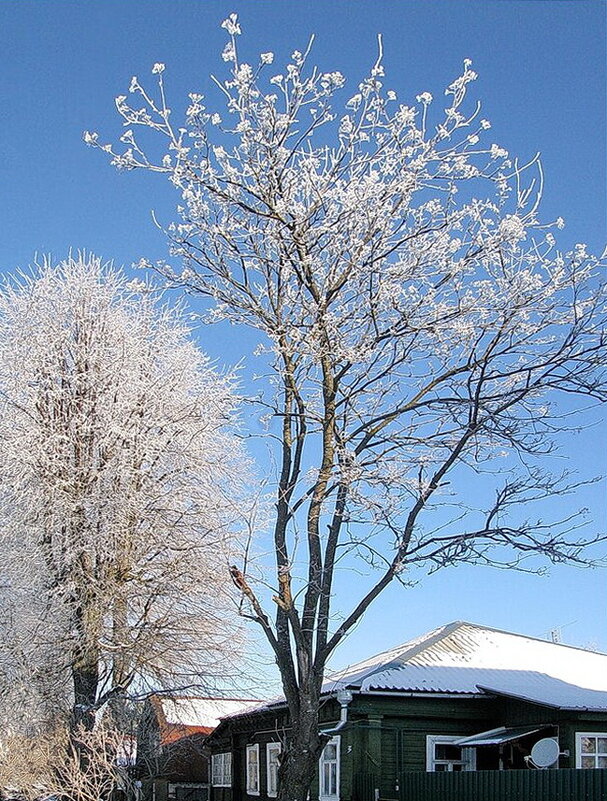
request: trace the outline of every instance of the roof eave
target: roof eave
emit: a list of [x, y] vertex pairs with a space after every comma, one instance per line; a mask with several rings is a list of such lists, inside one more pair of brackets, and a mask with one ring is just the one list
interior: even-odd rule
[[[384, 696], [392, 697], [396, 696], [409, 697], [442, 697], [457, 698], [461, 697], [480, 698], [487, 698], [487, 692], [481, 692], [449, 690], [445, 691], [433, 689], [431, 690], [422, 690], [418, 688], [373, 688], [362, 688], [358, 685], [343, 685], [340, 689], [348, 689], [355, 695], [361, 695]], [[322, 697], [329, 698], [336, 695], [339, 690], [335, 688], [322, 693]]]

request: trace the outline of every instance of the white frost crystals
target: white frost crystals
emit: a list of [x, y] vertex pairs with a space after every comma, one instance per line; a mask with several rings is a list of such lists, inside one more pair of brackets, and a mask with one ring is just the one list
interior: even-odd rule
[[[495, 142], [491, 124], [466, 94], [477, 77], [468, 58], [440, 103], [424, 90], [410, 106], [397, 100], [382, 67], [382, 46], [366, 77], [343, 93], [344, 77], [339, 71], [326, 72], [309, 63], [311, 45], [270, 70], [242, 62], [238, 48], [239, 22], [234, 14], [224, 22], [231, 58], [215, 82], [223, 100], [216, 111], [214, 96], [189, 95], [194, 108], [182, 125], [169, 115], [163, 82], [117, 108], [124, 128], [132, 131], [137, 147], [105, 144], [89, 135], [89, 144], [104, 151], [115, 166], [164, 173], [178, 193], [178, 218], [167, 230], [174, 257], [183, 259], [183, 273], [163, 266], [164, 278], [212, 302], [211, 319], [246, 325], [268, 338], [262, 346], [273, 350], [277, 384], [267, 383], [263, 410], [288, 423], [280, 457], [294, 472], [277, 495], [294, 497], [279, 524], [297, 549], [301, 510], [311, 503], [310, 554], [314, 554], [326, 525], [317, 522], [333, 508], [335, 525], [326, 552], [310, 570], [323, 572], [328, 599], [336, 544], [381, 565], [387, 553], [397, 553], [387, 569], [386, 582], [406, 565], [439, 568], [455, 561], [490, 562], [486, 542], [510, 553], [504, 561], [515, 567], [530, 554], [544, 554], [557, 561], [577, 558], [579, 550], [567, 533], [571, 521], [537, 526], [519, 513], [521, 504], [546, 499], [560, 484], [574, 489], [565, 475], [551, 476], [543, 458], [551, 454], [567, 424], [559, 398], [607, 400], [606, 349], [607, 291], [602, 276], [604, 264], [579, 245], [560, 251], [555, 234], [563, 222], [540, 219], [544, 175], [537, 158], [525, 165]], [[479, 517], [455, 514], [444, 529], [445, 505], [498, 458], [505, 487], [479, 501]], [[304, 470], [301, 464], [318, 456], [316, 435], [322, 425], [328, 450], [318, 461], [325, 473]], [[144, 143], [145, 134], [156, 134], [167, 150], [148, 150]], [[346, 514], [330, 498], [339, 485]], [[315, 584], [308, 597], [308, 617], [318, 597]], [[503, 525], [507, 513], [518, 520], [519, 528]], [[345, 630], [342, 624], [329, 644], [335, 645]], [[277, 558], [290, 565], [287, 547]]]
[[[32, 700], [37, 692], [52, 706], [60, 698], [67, 706], [81, 670], [98, 683], [87, 702], [96, 702], [103, 693], [136, 681], [178, 685], [181, 676], [207, 676], [234, 630], [225, 620], [229, 594], [224, 586], [233, 525], [239, 514], [244, 459], [237, 440], [229, 431], [235, 404], [231, 376], [221, 377], [192, 341], [178, 311], [159, 305], [154, 292], [90, 257], [78, 257], [53, 267], [48, 264], [1, 292], [0, 303], [0, 543], [3, 553], [3, 583], [16, 607], [10, 627], [0, 626], [0, 676], [10, 677], [13, 689]], [[53, 687], [36, 684], [42, 674]]]

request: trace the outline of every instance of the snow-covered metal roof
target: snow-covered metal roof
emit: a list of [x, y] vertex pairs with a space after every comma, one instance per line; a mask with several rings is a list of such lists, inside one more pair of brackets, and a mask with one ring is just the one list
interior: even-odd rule
[[364, 692], [415, 692], [476, 694], [486, 692], [513, 696], [542, 704], [570, 709], [607, 709], [607, 655], [463, 622], [455, 622], [350, 667], [332, 676], [323, 689], [327, 693], [346, 686]]
[[259, 705], [259, 701], [255, 700], [212, 698], [189, 696], [173, 696], [153, 695], [150, 699], [159, 727], [160, 741], [163, 746], [168, 745], [186, 737], [210, 735], [219, 724], [221, 718], [242, 712], [249, 708]]
[[[507, 676], [502, 681], [486, 683], [481, 679], [477, 684], [480, 690], [494, 694], [508, 696], [543, 705], [561, 709], [583, 711], [607, 711], [607, 692], [590, 689], [585, 687], [564, 682], [545, 674], [522, 671], [509, 671]], [[582, 675], [579, 680], [583, 682]]]
[[219, 724], [220, 719], [229, 715], [236, 714], [254, 706], [259, 705], [259, 701], [236, 699], [227, 699], [192, 697], [160, 697], [159, 700], [166, 723], [172, 725], [213, 729]]

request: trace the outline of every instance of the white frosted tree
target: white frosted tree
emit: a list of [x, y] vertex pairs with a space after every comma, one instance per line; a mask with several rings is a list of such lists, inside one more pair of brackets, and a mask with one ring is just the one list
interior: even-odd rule
[[228, 611], [230, 587], [226, 569], [242, 507], [245, 460], [233, 430], [235, 403], [231, 376], [221, 376], [193, 342], [180, 312], [160, 303], [154, 291], [84, 254], [55, 266], [47, 264], [5, 287], [0, 296], [0, 533], [5, 618], [2, 622], [3, 655], [0, 659], [6, 725], [14, 725], [16, 709], [31, 724], [70, 713], [74, 727], [92, 725], [94, 711], [107, 700], [126, 692], [196, 683], [214, 686], [233, 671], [239, 647]]
[[[173, 283], [206, 300], [210, 318], [252, 328], [267, 344], [268, 380], [260, 399], [276, 449], [274, 544], [275, 569], [268, 589], [245, 564], [231, 570], [253, 620], [262, 627], [277, 661], [291, 718], [279, 769], [279, 799], [305, 801], [325, 738], [319, 728], [319, 699], [327, 659], [377, 596], [396, 578], [406, 583], [425, 572], [462, 562], [534, 569], [534, 557], [584, 562], [583, 540], [574, 520], [548, 521], [525, 514], [525, 505], [573, 488], [568, 477], [549, 475], [545, 461], [568, 424], [558, 398], [576, 399], [606, 400], [605, 290], [598, 261], [581, 244], [568, 253], [558, 249], [551, 224], [540, 220], [541, 171], [537, 163], [522, 169], [494, 140], [478, 105], [469, 108], [465, 93], [476, 76], [469, 63], [447, 90], [446, 109], [435, 111], [428, 91], [406, 105], [386, 86], [381, 56], [355, 90], [344, 94], [345, 77], [308, 66], [310, 52], [294, 52], [284, 70], [272, 67], [273, 53], [263, 53], [251, 64], [242, 60], [237, 46], [240, 24], [235, 14], [223, 22], [229, 38], [222, 55], [230, 74], [216, 82], [227, 107], [218, 112], [199, 94], [191, 94], [184, 122], [176, 123], [167, 104], [162, 63], [153, 67], [159, 86], [152, 92], [133, 77], [128, 96], [115, 99], [125, 129], [119, 146], [101, 144], [97, 133], [86, 132], [85, 141], [104, 150], [118, 169], [162, 172], [181, 194], [180, 221], [167, 228], [175, 258], [183, 260], [183, 268], [164, 263], [150, 265]], [[336, 590], [340, 570], [358, 562], [358, 601], [345, 609]]]

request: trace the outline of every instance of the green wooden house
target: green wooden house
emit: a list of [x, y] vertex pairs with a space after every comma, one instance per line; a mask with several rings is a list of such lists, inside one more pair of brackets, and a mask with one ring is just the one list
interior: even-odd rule
[[[507, 771], [517, 772], [523, 782], [555, 780], [555, 770], [560, 770], [570, 789], [585, 769], [607, 769], [607, 655], [457, 621], [356, 665], [329, 680], [324, 688], [320, 727], [332, 735], [320, 761], [311, 799], [326, 801], [376, 801], [383, 798], [407, 801], [433, 797], [431, 790], [408, 796], [404, 790], [413, 774], [482, 773], [485, 783]], [[211, 753], [212, 801], [265, 801], [276, 796], [278, 767], [283, 739], [290, 723], [284, 701], [278, 700], [223, 719], [207, 742]], [[535, 763], [546, 750], [555, 756], [543, 778], [538, 776]], [[454, 795], [449, 797], [480, 799], [479, 791], [473, 789], [470, 796]], [[563, 798], [583, 797], [570, 790], [563, 790]], [[539, 790], [530, 788], [528, 798], [540, 799]], [[497, 799], [499, 795], [488, 790], [487, 798]], [[545, 798], [560, 798], [554, 789]], [[520, 792], [502, 797], [525, 798]], [[436, 781], [458, 781], [456, 777], [440, 779]], [[602, 782], [607, 772], [599, 771]]]

